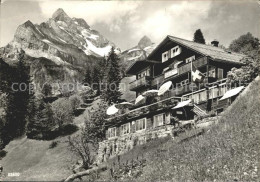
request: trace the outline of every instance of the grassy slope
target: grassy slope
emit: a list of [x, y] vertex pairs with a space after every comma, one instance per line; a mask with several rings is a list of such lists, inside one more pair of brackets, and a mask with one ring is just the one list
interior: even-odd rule
[[[28, 139], [24, 137], [24, 138], [14, 140], [7, 145], [4, 149], [8, 152], [6, 157], [3, 158], [0, 162], [4, 167], [4, 174], [5, 176], [4, 180], [31, 180], [40, 180], [51, 181], [55, 180], [55, 181], [63, 179], [71, 174], [71, 169], [76, 160], [76, 156], [67, 150], [67, 145], [65, 142], [65, 138], [61, 138], [54, 140], [58, 142], [58, 146], [52, 149], [49, 149], [49, 145], [50, 145], [52, 141], [40, 141]], [[7, 177], [7, 173], [11, 172], [18, 172], [22, 174], [18, 177]]]
[[[126, 177], [120, 178], [140, 181], [223, 181], [231, 180], [248, 181], [257, 181], [259, 171], [260, 151], [260, 96], [259, 92], [260, 88], [260, 80], [258, 79], [237, 98], [234, 102], [223, 114], [219, 120], [218, 124], [211, 126], [207, 132], [197, 137], [188, 137], [193, 135], [196, 130], [192, 130], [182, 134], [174, 140], [169, 139], [153, 141], [141, 146], [137, 147], [131, 151], [121, 156], [121, 163], [128, 163], [141, 157], [147, 161], [145, 167], [137, 169], [143, 174], [136, 177]], [[107, 174], [100, 174], [100, 179], [112, 179], [108, 172]], [[124, 164], [120, 167], [113, 164], [115, 160], [110, 160], [111, 168], [115, 167], [123, 168]]]
[[[17, 180], [30, 181], [34, 180], [55, 181], [61, 180], [72, 174], [72, 167], [78, 159], [75, 155], [68, 150], [66, 141], [67, 137], [61, 137], [54, 140], [58, 142], [57, 148], [49, 149], [49, 147], [52, 141], [45, 141], [33, 140], [22, 137], [24, 138], [14, 140], [9, 143], [4, 149], [8, 152], [6, 157], [0, 160], [0, 164], [4, 166], [4, 172], [5, 176], [4, 180]], [[83, 114], [79, 116], [74, 118], [74, 122], [78, 127], [84, 125], [84, 121], [88, 116], [87, 109]], [[19, 172], [22, 174], [18, 177], [7, 177], [6, 175], [11, 172]], [[100, 101], [100, 99], [96, 99], [93, 103], [91, 107], [97, 108]]]

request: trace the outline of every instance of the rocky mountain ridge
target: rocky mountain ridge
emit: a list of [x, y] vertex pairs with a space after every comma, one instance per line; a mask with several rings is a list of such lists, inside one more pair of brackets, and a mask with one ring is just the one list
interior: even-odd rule
[[17, 56], [21, 48], [26, 52], [27, 62], [31, 68], [31, 73], [33, 77], [33, 82], [42, 84], [47, 81], [52, 83], [55, 82], [64, 83], [82, 81], [87, 67], [91, 67], [108, 54], [112, 46], [115, 47], [116, 52], [120, 54], [120, 49], [112, 42], [106, 38], [97, 31], [92, 29], [91, 28], [84, 19], [78, 18], [70, 18], [62, 9], [58, 9], [47, 21], [40, 24], [34, 24], [29, 20], [18, 27], [11, 42], [7, 46], [0, 48], [1, 57], [8, 63], [17, 62]]
[[153, 51], [157, 44], [153, 43], [147, 36], [143, 36], [140, 40], [137, 45], [133, 47], [122, 52], [121, 52], [120, 56], [124, 70], [125, 70], [132, 64], [136, 61], [145, 59], [149, 54]]

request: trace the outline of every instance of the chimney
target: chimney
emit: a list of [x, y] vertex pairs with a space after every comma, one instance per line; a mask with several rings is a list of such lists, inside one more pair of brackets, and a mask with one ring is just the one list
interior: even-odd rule
[[215, 38], [211, 43], [212, 46], [218, 47], [219, 41], [218, 42]]

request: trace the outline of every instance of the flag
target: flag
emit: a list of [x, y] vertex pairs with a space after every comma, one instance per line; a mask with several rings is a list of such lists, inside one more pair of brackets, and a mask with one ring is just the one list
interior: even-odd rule
[[205, 75], [203, 75], [191, 62], [192, 66], [191, 75], [192, 75], [192, 79], [194, 82], [198, 82], [199, 83], [203, 81], [205, 77]]

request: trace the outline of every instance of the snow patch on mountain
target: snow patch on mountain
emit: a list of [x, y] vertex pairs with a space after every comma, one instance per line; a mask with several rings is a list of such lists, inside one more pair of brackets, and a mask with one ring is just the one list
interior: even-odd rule
[[49, 44], [52, 44], [49, 40], [45, 39], [42, 40], [42, 41]]
[[110, 51], [112, 47], [111, 45], [107, 45], [106, 47], [100, 47], [102, 48], [97, 47], [93, 44], [92, 43], [92, 42], [86, 39], [87, 44], [87, 48], [86, 45], [84, 46], [87, 50], [88, 49], [101, 56], [105, 56], [108, 55], [108, 54]]
[[140, 51], [142, 49], [136, 48], [134, 49], [132, 49], [128, 50], [128, 54], [129, 53], [136, 51]]
[[140, 55], [133, 57], [128, 58], [129, 61], [137, 59], [143, 56], [141, 53]]
[[97, 40], [98, 37], [99, 39], [99, 36], [97, 35], [91, 34], [89, 37], [89, 38]]

